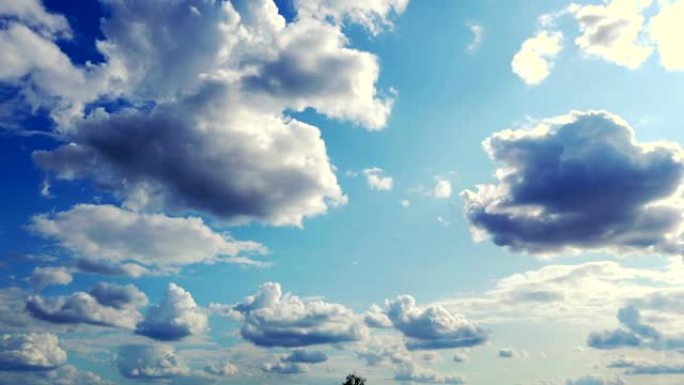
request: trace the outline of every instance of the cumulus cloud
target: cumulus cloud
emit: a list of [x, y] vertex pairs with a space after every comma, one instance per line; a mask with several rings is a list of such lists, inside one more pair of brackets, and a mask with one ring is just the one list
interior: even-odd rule
[[50, 285], [67, 285], [71, 283], [73, 278], [71, 272], [71, 270], [65, 267], [35, 267], [29, 280], [31, 284], [36, 290], [41, 290]]
[[684, 70], [684, 54], [681, 49], [680, 41], [679, 37], [684, 35], [684, 26], [681, 22], [684, 17], [684, 2], [680, 1], [674, 1], [670, 2], [660, 2], [660, 9], [659, 13], [651, 18], [647, 28], [650, 36], [656, 43], [660, 57], [661, 64], [668, 70]]
[[228, 362], [224, 362], [220, 363], [216, 363], [208, 365], [203, 368], [204, 372], [210, 375], [220, 377], [226, 377], [236, 375], [239, 371], [238, 367]]
[[453, 357], [453, 361], [456, 363], [458, 363], [467, 362], [469, 359], [469, 357], [466, 351], [462, 350], [457, 350], [459, 351], [456, 351]]
[[551, 119], [530, 130], [507, 130], [494, 134], [484, 142], [485, 150], [498, 166], [496, 173], [497, 184], [478, 185], [475, 191], [467, 190], [462, 193], [465, 203], [466, 215], [476, 241], [490, 236], [496, 244], [514, 251], [545, 254], [577, 250], [601, 250], [613, 252], [645, 251], [676, 254], [682, 251], [681, 229], [683, 206], [675, 198], [684, 174], [682, 149], [675, 143], [640, 143], [636, 141], [634, 130], [620, 118], [607, 112], [574, 112], [567, 116]]
[[297, 363], [301, 363], [312, 364], [321, 363], [327, 361], [328, 357], [324, 352], [316, 351], [310, 351], [302, 349], [296, 349], [286, 356], [281, 359], [282, 362]]
[[527, 84], [531, 85], [535, 85], [540, 83], [549, 76], [553, 60], [560, 51], [562, 47], [563, 34], [559, 32], [554, 32], [540, 31], [534, 36], [524, 41], [519, 50], [514, 56], [511, 63], [512, 71]]
[[387, 191], [392, 190], [393, 186], [393, 178], [387, 174], [384, 170], [380, 168], [375, 167], [373, 168], [364, 169], [363, 172], [366, 178], [366, 181], [369, 187], [374, 190]]
[[58, 337], [49, 333], [18, 333], [16, 334], [2, 334], [0, 337], [0, 370], [13, 371], [30, 371], [51, 370], [62, 365], [66, 362], [67, 354], [59, 345]]
[[72, 365], [65, 365], [56, 369], [47, 371], [15, 372], [0, 371], [0, 383], [5, 384], [40, 385], [115, 385], [114, 383], [104, 379], [94, 373], [87, 371], [83, 371], [78, 369]]
[[[101, 21], [102, 37], [95, 46], [105, 61], [97, 65], [75, 66], [52, 39], [31, 39], [32, 32], [21, 19], [4, 31], [7, 49], [18, 54], [3, 56], [2, 69], [13, 68], [0, 77], [24, 87], [20, 79], [44, 78], [43, 95], [34, 100], [57, 100], [60, 106], [53, 109], [57, 137], [65, 143], [55, 149], [33, 153], [35, 163], [53, 177], [64, 180], [87, 179], [101, 190], [110, 192], [131, 208], [208, 214], [220, 219], [238, 223], [255, 220], [277, 225], [301, 225], [304, 218], [315, 216], [345, 202], [318, 128], [285, 115], [287, 111], [311, 108], [332, 119], [341, 119], [375, 130], [385, 127], [394, 97], [376, 88], [380, 67], [376, 55], [350, 47], [342, 24], [361, 24], [374, 34], [392, 25], [392, 18], [405, 10], [408, 0], [377, 0], [355, 4], [333, 1], [298, 1], [293, 4], [298, 17], [287, 23], [271, 0], [250, 2], [228, 1], [218, 5], [201, 1], [135, 3], [117, 0], [103, 3], [107, 16]], [[122, 100], [124, 108], [91, 107], [113, 99]], [[6, 63], [10, 57], [37, 59], [27, 64]], [[176, 39], [165, 38], [170, 25], [176, 32]], [[36, 65], [40, 56], [40, 63], [56, 63], [45, 69]], [[75, 96], [63, 90], [80, 90]]]
[[160, 304], [149, 308], [145, 317], [136, 327], [136, 333], [155, 339], [169, 341], [179, 340], [189, 336], [203, 333], [208, 330], [208, 318], [206, 312], [197, 306], [191, 294], [187, 291], [171, 282], [168, 287], [165, 295]]
[[395, 366], [412, 362], [411, 357], [404, 344], [394, 338], [387, 336], [381, 336], [375, 335], [365, 341], [358, 344], [355, 348], [356, 356], [365, 361], [368, 366], [378, 366], [390, 364]]
[[170, 217], [160, 214], [144, 214], [108, 205], [79, 204], [69, 210], [53, 214], [37, 215], [32, 218], [30, 228], [34, 233], [57, 242], [59, 246], [73, 253], [75, 257], [79, 258], [78, 267], [83, 270], [103, 274], [121, 273], [134, 276], [142, 274], [146, 269], [135, 264], [164, 269], [170, 269], [193, 263], [207, 263], [224, 262], [251, 265], [260, 264], [240, 254], [264, 253], [267, 248], [255, 242], [237, 241], [227, 234], [216, 233], [205, 224], [201, 218], [195, 217], [184, 218]]
[[103, 326], [110, 326], [133, 329], [142, 317], [138, 309], [147, 304], [147, 297], [134, 286], [130, 284], [123, 286], [106, 283], [100, 283], [92, 288], [88, 293], [79, 291], [66, 296], [47, 297], [37, 296], [30, 296], [26, 303], [26, 310], [35, 318], [54, 323], [89, 324]]
[[126, 378], [137, 379], [148, 381], [155, 381], [190, 375], [191, 371], [178, 357], [175, 351], [171, 347], [163, 345], [123, 345], [117, 352], [116, 361], [119, 372]]
[[440, 305], [431, 305], [424, 307], [417, 306], [414, 298], [408, 295], [402, 295], [391, 301], [386, 301], [385, 308], [387, 316], [395, 328], [402, 332], [407, 339], [406, 346], [409, 350], [430, 349], [445, 349], [474, 346], [482, 344], [488, 339], [484, 330], [477, 324], [468, 320], [462, 314], [452, 314]]
[[575, 379], [568, 379], [565, 385], [625, 385], [625, 382], [621, 378], [607, 379], [599, 377], [589, 375]]
[[576, 45], [587, 55], [598, 57], [616, 64], [630, 68], [637, 68], [649, 57], [653, 49], [640, 37], [645, 19], [642, 12], [650, 5], [651, 1], [612, 0], [604, 4], [596, 5], [571, 6], [569, 10], [573, 14], [580, 30], [580, 35], [575, 40]]
[[275, 362], [266, 363], [262, 366], [262, 370], [267, 373], [288, 374], [295, 374], [308, 372], [309, 368], [303, 364], [297, 363]]
[[437, 384], [449, 384], [460, 385], [465, 384], [464, 378], [459, 376], [447, 376], [426, 368], [423, 368], [412, 363], [401, 365], [395, 373], [394, 378], [397, 381], [412, 383]]
[[241, 313], [243, 324], [240, 330], [242, 337], [258, 346], [271, 347], [277, 346], [286, 347], [300, 347], [312, 345], [338, 343], [356, 341], [364, 337], [367, 331], [360, 319], [353, 311], [340, 304], [328, 303], [322, 300], [314, 299], [302, 299], [290, 293], [283, 293], [280, 284], [271, 282], [262, 284], [255, 295], [247, 297], [244, 302], [238, 304], [233, 307], [235, 312]]
[[442, 179], [439, 179], [435, 185], [433, 192], [433, 197], [440, 199], [447, 199], [451, 197], [452, 193], [452, 187], [450, 181]]
[[647, 348], [656, 350], [679, 349], [684, 348], [684, 336], [666, 336], [654, 327], [643, 322], [640, 311], [631, 304], [620, 309], [617, 317], [623, 327], [612, 331], [592, 332], [587, 339], [587, 345], [596, 349], [615, 349], [627, 347], [636, 348]]

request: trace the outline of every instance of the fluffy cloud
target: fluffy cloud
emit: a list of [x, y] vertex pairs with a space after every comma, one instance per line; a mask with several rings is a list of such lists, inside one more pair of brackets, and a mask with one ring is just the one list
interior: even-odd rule
[[684, 54], [681, 49], [680, 41], [679, 37], [684, 35], [684, 26], [681, 22], [684, 17], [684, 2], [680, 1], [673, 1], [671, 2], [660, 2], [661, 6], [659, 13], [651, 18], [648, 26], [648, 30], [650, 35], [657, 45], [660, 57], [661, 64], [668, 70], [684, 70]]
[[409, 350], [426, 349], [445, 349], [474, 346], [482, 344], [487, 340], [486, 332], [475, 323], [468, 320], [461, 314], [452, 314], [440, 305], [432, 305], [424, 307], [418, 307], [413, 297], [404, 294], [391, 301], [386, 301], [386, 313], [393, 326], [409, 338], [406, 342], [406, 346]]
[[575, 250], [606, 250], [614, 252], [645, 251], [676, 254], [682, 251], [681, 225], [682, 221], [682, 204], [673, 199], [680, 186], [684, 172], [682, 150], [678, 145], [671, 143], [638, 143], [633, 129], [617, 116], [604, 112], [574, 112], [568, 116], [551, 119], [531, 130], [507, 130], [495, 134], [484, 142], [485, 150], [499, 166], [495, 173], [498, 184], [479, 185], [476, 191], [466, 190], [462, 195], [473, 235], [478, 241], [490, 236], [496, 244], [517, 251], [546, 254]]
[[[375, 33], [390, 25], [392, 17], [404, 11], [408, 0], [379, 0], [351, 5], [336, 1], [295, 1], [297, 17], [287, 24], [274, 3], [268, 0], [213, 3], [193, 0], [168, 3], [154, 1], [143, 4], [113, 0], [103, 3], [108, 16], [101, 23], [103, 37], [96, 46], [106, 60], [99, 65], [85, 68], [73, 65], [52, 41], [48, 41], [55, 58], [44, 62], [64, 63], [56, 67], [70, 70], [66, 81], [51, 72], [44, 76], [57, 86], [44, 93], [63, 102], [68, 118], [56, 119], [58, 136], [65, 143], [55, 149], [33, 153], [35, 163], [55, 178], [66, 180], [88, 179], [98, 188], [112, 193], [130, 207], [149, 210], [168, 210], [179, 213], [196, 212], [235, 222], [257, 220], [277, 225], [301, 225], [304, 218], [318, 215], [346, 201], [338, 184], [318, 128], [284, 115], [285, 111], [312, 108], [330, 118], [346, 120], [373, 129], [383, 129], [392, 107], [392, 96], [383, 96], [376, 88], [380, 67], [374, 54], [351, 48], [341, 23], [359, 23]], [[115, 98], [123, 99], [125, 108], [83, 108]], [[17, 80], [37, 71], [25, 64], [5, 77]], [[87, 95], [64, 95], [62, 89], [91, 90]], [[23, 50], [41, 52], [27, 43], [11, 43]], [[167, 39], [169, 25], [176, 31], [176, 39]], [[16, 27], [27, 29], [21, 22]]]
[[467, 362], [469, 359], [469, 357], [466, 351], [460, 350], [454, 354], [453, 359], [454, 362], [457, 363]]
[[0, 370], [15, 371], [27, 371], [50, 370], [62, 365], [66, 362], [67, 354], [59, 345], [57, 336], [47, 333], [19, 333], [17, 334], [4, 334], [0, 336]]
[[243, 323], [240, 332], [242, 337], [259, 346], [272, 347], [276, 346], [287, 347], [297, 347], [321, 344], [339, 343], [359, 340], [365, 336], [367, 332], [365, 327], [356, 314], [351, 310], [339, 304], [329, 303], [319, 300], [310, 300], [302, 299], [290, 293], [283, 294], [279, 283], [267, 282], [261, 286], [255, 295], [247, 297], [244, 302], [238, 304], [233, 307], [234, 311], [242, 313]]
[[435, 198], [442, 199], [447, 199], [451, 197], [452, 193], [452, 187], [450, 181], [442, 179], [437, 181], [437, 182], [433, 190], [433, 194]]
[[520, 49], [513, 58], [511, 64], [512, 71], [523, 80], [526, 84], [535, 85], [541, 83], [550, 73], [550, 68], [555, 57], [560, 51], [562, 47], [562, 41], [563, 35], [559, 32], [554, 32], [540, 31], [535, 36], [524, 41]]
[[684, 348], [684, 336], [678, 336], [674, 337], [666, 336], [654, 327], [643, 322], [640, 311], [631, 304], [620, 309], [618, 313], [618, 319], [624, 328], [600, 332], [594, 332], [590, 334], [587, 340], [587, 345], [597, 349], [614, 349], [627, 347], [634, 348], [646, 348], [658, 350], [676, 349], [680, 349]]
[[65, 365], [54, 370], [44, 371], [22, 372], [4, 372], [0, 371], [0, 384], [44, 385], [115, 385], [114, 383], [103, 379], [96, 374], [88, 371], [82, 371], [71, 365]]
[[411, 363], [412, 361], [410, 354], [406, 349], [405, 345], [394, 338], [383, 336], [373, 336], [363, 343], [359, 343], [355, 350], [357, 357], [364, 360], [368, 366], [377, 366], [389, 364], [394, 366]]
[[76, 292], [68, 296], [47, 297], [37, 296], [29, 296], [26, 305], [26, 310], [35, 318], [54, 323], [79, 323], [103, 326], [113, 326], [131, 329], [141, 320], [142, 316], [137, 309], [147, 304], [147, 297], [133, 285], [120, 286], [115, 284], [101, 283], [92, 288], [90, 292]]
[[119, 372], [126, 378], [137, 379], [149, 381], [157, 381], [177, 377], [188, 376], [191, 372], [190, 368], [185, 365], [177, 356], [175, 351], [171, 347], [163, 345], [126, 345], [119, 348], [116, 361]]
[[262, 370], [267, 373], [288, 374], [293, 374], [304, 373], [309, 371], [308, 367], [299, 363], [271, 362], [273, 363], [266, 363], [262, 366]]
[[630, 68], [637, 68], [649, 57], [653, 50], [651, 46], [643, 42], [640, 36], [644, 22], [643, 10], [650, 5], [651, 1], [611, 0], [605, 4], [597, 5], [573, 6], [569, 10], [574, 16], [580, 30], [580, 35], [575, 40], [576, 45], [587, 55], [598, 57], [616, 64]]
[[605, 379], [600, 377], [592, 376], [586, 376], [575, 379], [568, 379], [565, 385], [625, 385], [624, 381], [620, 378], [610, 379]]
[[[681, 279], [684, 270], [679, 257], [672, 257], [671, 264], [647, 269], [630, 268], [613, 261], [591, 262], [573, 265], [548, 265], [539, 269], [518, 273], [499, 279], [492, 289], [473, 295], [463, 295], [440, 302], [444, 307], [464, 312], [472, 318], [484, 323], [497, 323], [523, 320], [530, 323], [547, 323], [550, 317], [569, 324], [586, 324], [590, 319], [592, 324], [610, 324], [614, 318], [615, 311], [627, 302], [641, 308], [648, 307], [657, 311], [657, 318], [674, 322], [680, 316], [675, 313], [666, 314], [665, 310], [673, 312], [682, 307], [675, 294], [684, 290], [684, 284]], [[681, 323], [675, 322], [671, 325], [682, 327]]]
[[449, 384], [460, 385], [465, 384], [465, 380], [459, 376], [446, 376], [429, 369], [420, 367], [414, 364], [411, 363], [400, 366], [399, 369], [395, 372], [394, 379], [397, 381], [412, 383], [437, 384]]
[[50, 285], [67, 285], [72, 282], [73, 278], [70, 269], [63, 267], [36, 267], [33, 271], [30, 280], [31, 285], [38, 290], [41, 290]]
[[213, 376], [222, 377], [226, 377], [231, 376], [237, 374], [239, 370], [238, 367], [228, 362], [223, 362], [221, 363], [217, 363], [205, 366], [203, 370], [206, 373]]
[[300, 349], [296, 349], [286, 356], [281, 359], [282, 362], [299, 363], [306, 363], [310, 364], [321, 363], [327, 361], [328, 357], [325, 353], [318, 351], [311, 351]]
[[384, 170], [380, 168], [375, 167], [362, 170], [364, 175], [365, 175], [367, 184], [371, 189], [383, 191], [387, 191], [392, 190], [393, 186], [393, 178], [387, 174]]
[[198, 307], [190, 293], [177, 285], [171, 283], [168, 287], [165, 296], [160, 304], [149, 308], [144, 320], [137, 325], [136, 333], [158, 340], [166, 340], [170, 341], [183, 339], [188, 336], [200, 334], [208, 330], [208, 321], [206, 312]]
[[232, 239], [229, 235], [216, 233], [205, 224], [201, 218], [182, 218], [170, 217], [160, 214], [143, 214], [107, 205], [97, 205], [79, 204], [69, 210], [49, 215], [39, 215], [32, 218], [30, 229], [43, 237], [54, 240], [63, 248], [72, 252], [77, 257], [83, 258], [77, 265], [83, 270], [104, 273], [128, 273], [124, 275], [137, 275], [144, 271], [143, 267], [135, 268], [131, 262], [147, 266], [162, 268], [172, 268], [194, 263], [203, 263], [226, 262], [253, 265], [259, 263], [239, 255], [243, 253], [263, 253], [266, 247], [254, 242], [245, 242]]

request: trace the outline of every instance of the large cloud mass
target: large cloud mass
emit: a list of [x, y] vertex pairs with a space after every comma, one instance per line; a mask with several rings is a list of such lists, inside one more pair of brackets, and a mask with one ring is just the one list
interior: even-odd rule
[[684, 174], [682, 151], [678, 145], [671, 143], [640, 143], [636, 141], [633, 129], [617, 116], [604, 112], [575, 112], [568, 116], [552, 119], [532, 130], [502, 131], [484, 141], [485, 150], [498, 166], [496, 173], [497, 184], [479, 185], [475, 191], [467, 190], [461, 193], [465, 201], [466, 215], [476, 239], [491, 237], [496, 244], [513, 250], [534, 253], [550, 253], [577, 249], [614, 251], [618, 252], [643, 250], [664, 253], [681, 253], [683, 244], [681, 235], [682, 205], [675, 198]]
[[[107, 17], [101, 21], [102, 39], [95, 45], [105, 61], [80, 67], [60, 50], [57, 40], [67, 38], [69, 27], [66, 19], [46, 13], [12, 19], [0, 35], [0, 44], [16, 54], [0, 58], [0, 80], [23, 89], [25, 103], [50, 108], [58, 137], [65, 143], [55, 149], [34, 152], [35, 164], [55, 177], [63, 180], [88, 179], [98, 188], [112, 193], [132, 208], [202, 213], [230, 221], [258, 220], [278, 225], [300, 225], [304, 218], [324, 213], [328, 208], [345, 202], [318, 128], [284, 115], [284, 111], [312, 108], [330, 118], [341, 119], [373, 129], [384, 128], [394, 100], [375, 89], [381, 67], [373, 54], [349, 47], [342, 23], [359, 23], [375, 34], [392, 25], [391, 18], [406, 9], [407, 0], [378, 0], [355, 5], [329, 1], [295, 1], [296, 19], [287, 23], [271, 0], [214, 2], [197, 0], [136, 2], [104, 0]], [[0, 9], [4, 13], [16, 15], [18, 10]], [[53, 59], [43, 62], [34, 52]], [[173, 40], [167, 35], [170, 26], [175, 31]], [[15, 63], [11, 58], [24, 58]]]

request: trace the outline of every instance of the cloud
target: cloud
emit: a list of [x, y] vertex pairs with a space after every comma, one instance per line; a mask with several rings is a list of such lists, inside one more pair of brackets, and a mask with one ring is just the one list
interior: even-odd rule
[[440, 199], [447, 199], [451, 197], [452, 193], [452, 187], [450, 181], [442, 179], [439, 179], [436, 184], [433, 190], [433, 197]]
[[495, 173], [498, 184], [479, 185], [476, 191], [466, 190], [461, 194], [465, 201], [466, 216], [476, 241], [490, 236], [495, 243], [513, 251], [546, 254], [580, 250], [600, 250], [616, 253], [639, 251], [677, 254], [682, 252], [681, 224], [683, 211], [680, 203], [672, 199], [679, 188], [684, 174], [682, 149], [675, 143], [638, 143], [633, 129], [617, 116], [601, 111], [574, 112], [567, 116], [551, 119], [530, 130], [507, 130], [494, 134], [484, 142], [485, 150], [499, 166]]
[[53, 323], [84, 324], [119, 327], [132, 330], [142, 317], [138, 309], [147, 304], [147, 297], [134, 286], [129, 284], [124, 286], [114, 284], [100, 283], [92, 288], [88, 293], [79, 291], [66, 296], [49, 297], [35, 296], [30, 296], [26, 303], [26, 309], [30, 315], [36, 318]]
[[238, 367], [228, 362], [223, 362], [221, 363], [217, 363], [205, 366], [203, 370], [207, 374], [219, 377], [227, 377], [231, 376], [236, 375], [239, 371]]
[[227, 234], [216, 233], [205, 224], [201, 218], [195, 217], [184, 218], [170, 217], [160, 214], [144, 214], [107, 205], [97, 205], [79, 204], [66, 211], [34, 216], [31, 221], [30, 228], [34, 233], [57, 242], [59, 246], [73, 253], [75, 257], [81, 258], [78, 264], [79, 268], [93, 272], [109, 274], [139, 275], [145, 271], [143, 267], [136, 267], [132, 263], [163, 269], [170, 269], [193, 263], [210, 263], [223, 262], [253, 265], [258, 265], [258, 262], [242, 257], [241, 254], [265, 253], [266, 248], [256, 242], [238, 241]]
[[324, 353], [319, 351], [309, 351], [301, 349], [296, 349], [286, 356], [281, 359], [282, 362], [295, 363], [300, 363], [313, 364], [320, 363], [324, 362], [328, 360], [328, 356]]
[[31, 284], [36, 290], [41, 290], [50, 285], [67, 285], [71, 283], [73, 278], [70, 269], [63, 267], [35, 267], [29, 280]]
[[469, 361], [469, 357], [466, 351], [462, 350], [459, 350], [454, 353], [453, 360], [456, 363], [460, 363]]
[[586, 376], [575, 379], [569, 379], [566, 381], [566, 385], [625, 385], [624, 381], [620, 378], [610, 379], [605, 379], [600, 377], [592, 376]]
[[386, 191], [392, 190], [393, 186], [393, 178], [387, 174], [384, 170], [380, 168], [375, 167], [362, 170], [364, 175], [365, 175], [368, 186], [373, 190]]
[[511, 63], [512, 71], [528, 85], [536, 85], [540, 83], [549, 76], [553, 60], [560, 51], [562, 47], [562, 33], [558, 32], [539, 31], [535, 36], [524, 41], [519, 50], [514, 56]]
[[272, 362], [273, 363], [265, 363], [262, 367], [263, 371], [268, 373], [287, 374], [295, 374], [304, 373], [309, 371], [308, 367], [299, 363]]
[[684, 35], [684, 25], [680, 22], [684, 17], [684, 2], [680, 1], [667, 2], [660, 2], [660, 9], [659, 13], [651, 18], [648, 24], [648, 31], [650, 36], [656, 43], [660, 57], [660, 61], [663, 67], [670, 71], [677, 70], [684, 70], [684, 55], [680, 47], [678, 37]]
[[409, 350], [430, 349], [445, 349], [474, 346], [482, 344], [488, 339], [484, 330], [475, 323], [468, 320], [461, 314], [452, 314], [440, 305], [431, 305], [424, 307], [417, 307], [414, 298], [408, 295], [402, 295], [391, 301], [386, 301], [385, 310], [394, 327], [400, 331], [407, 337], [406, 346]]
[[163, 345], [125, 345], [120, 347], [116, 356], [116, 361], [119, 372], [126, 378], [153, 381], [161, 380], [190, 375], [191, 371], [177, 356], [175, 351], [171, 347]]
[[401, 365], [395, 373], [394, 378], [397, 381], [412, 383], [435, 384], [448, 384], [461, 385], [466, 383], [462, 376], [446, 376], [429, 369], [420, 367], [412, 363]]
[[509, 348], [503, 348], [498, 351], [498, 356], [501, 358], [514, 358], [516, 355], [514, 350]]
[[470, 53], [475, 52], [481, 45], [483, 41], [484, 37], [484, 28], [482, 25], [475, 23], [471, 22], [466, 24], [472, 35], [472, 39], [466, 47], [466, 51]]
[[145, 274], [149, 274], [149, 271], [144, 267], [135, 263], [121, 263], [82, 258], [76, 261], [75, 267], [81, 272], [88, 273], [111, 276], [124, 276], [137, 278]]
[[628, 305], [619, 309], [617, 318], [624, 328], [600, 332], [592, 332], [587, 339], [587, 345], [596, 349], [615, 349], [628, 347], [635, 348], [645, 348], [657, 350], [680, 349], [684, 348], [684, 337], [680, 336], [678, 337], [666, 336], [654, 327], [643, 322], [640, 311], [632, 305]]
[[653, 50], [651, 46], [645, 42], [640, 37], [644, 22], [643, 11], [650, 5], [651, 1], [613, 0], [600, 5], [575, 6], [570, 9], [580, 29], [580, 35], [574, 41], [582, 52], [590, 56], [594, 56], [628, 68], [637, 68], [649, 57]]
[[187, 291], [171, 282], [168, 287], [165, 295], [160, 304], [149, 308], [145, 317], [136, 327], [136, 333], [142, 335], [158, 340], [169, 341], [179, 340], [189, 336], [203, 333], [208, 330], [208, 318], [206, 312], [197, 306], [191, 294]]
[[367, 365], [372, 367], [389, 364], [396, 365], [406, 364], [412, 362], [412, 359], [404, 344], [391, 337], [374, 335], [367, 340], [360, 343], [355, 347], [355, 351], [358, 358], [363, 359]]
[[329, 303], [319, 300], [310, 300], [302, 299], [290, 293], [283, 294], [280, 284], [271, 282], [262, 284], [255, 295], [247, 297], [245, 301], [234, 306], [234, 310], [242, 314], [243, 318], [243, 324], [240, 330], [242, 337], [258, 346], [269, 347], [300, 347], [312, 345], [348, 342], [362, 339], [366, 335], [367, 330], [356, 314], [351, 310], [339, 304]]
[[463, 312], [473, 319], [488, 324], [523, 321], [532, 324], [547, 323], [550, 318], [571, 325], [587, 325], [587, 320], [591, 320], [591, 325], [613, 323], [616, 310], [628, 303], [643, 309], [647, 307], [657, 313], [649, 314], [665, 321], [682, 316], [676, 313], [676, 309], [684, 308], [676, 295], [684, 290], [684, 283], [681, 279], [684, 269], [680, 257], [671, 257], [668, 262], [649, 268], [634, 268], [612, 261], [588, 262], [577, 264], [552, 264], [533, 270], [525, 271], [501, 278], [489, 289], [478, 293], [456, 296], [438, 302], [448, 310]]
[[62, 385], [114, 385], [114, 383], [104, 379], [92, 372], [79, 370], [72, 365], [65, 365], [53, 370], [43, 371], [21, 372], [4, 372], [0, 371], [0, 383], [5, 384], [40, 385], [53, 385], [57, 384]]
[[332, 18], [335, 22], [339, 23], [347, 20], [365, 27], [373, 34], [377, 34], [385, 28], [392, 28], [393, 24], [391, 18], [404, 12], [409, 2], [408, 0], [372, 0], [361, 2], [343, 2], [331, 0], [316, 0], [312, 1], [302, 0], [295, 0], [300, 15], [316, 18]]
[[624, 374], [629, 375], [663, 375], [684, 374], [684, 365], [673, 363], [665, 363], [657, 364], [646, 361], [637, 361], [625, 358], [620, 358], [622, 359], [615, 360], [606, 365], [607, 368], [624, 369]]
[[66, 363], [67, 353], [60, 347], [58, 337], [49, 333], [18, 333], [16, 334], [2, 334], [0, 337], [0, 370], [5, 371], [29, 371], [52, 370]]
[[[302, 221], [346, 202], [318, 128], [288, 116], [288, 112], [313, 109], [331, 119], [341, 119], [376, 131], [385, 127], [395, 96], [376, 88], [380, 67], [376, 55], [350, 47], [342, 23], [361, 24], [374, 34], [391, 25], [391, 19], [405, 10], [408, 0], [378, 0], [354, 4], [326, 1], [295, 1], [297, 17], [289, 23], [280, 15], [274, 2], [263, 0], [252, 2], [229, 1], [216, 4], [200, 1], [140, 4], [117, 0], [104, 3], [106, 16], [101, 23], [102, 37], [95, 46], [105, 61], [95, 66], [75, 66], [51, 39], [44, 42], [51, 51], [12, 35], [8, 44], [20, 58], [33, 57], [22, 52], [42, 52], [39, 57], [53, 57], [44, 63], [58, 63], [44, 70], [32, 62], [18, 67], [4, 77], [22, 87], [21, 79], [44, 73], [45, 84], [41, 95], [31, 98], [39, 101], [58, 100], [58, 107], [50, 108], [56, 125], [55, 136], [65, 144], [53, 149], [33, 152], [34, 162], [52, 177], [66, 181], [83, 179], [122, 200], [127, 207], [146, 211], [206, 214], [235, 224], [256, 220], [275, 225], [302, 225]], [[19, 21], [6, 34], [30, 29]], [[165, 39], [171, 25], [176, 32], [176, 39]], [[111, 100], [121, 100], [121, 106], [110, 107]], [[143, 32], [138, 25], [149, 25]]]

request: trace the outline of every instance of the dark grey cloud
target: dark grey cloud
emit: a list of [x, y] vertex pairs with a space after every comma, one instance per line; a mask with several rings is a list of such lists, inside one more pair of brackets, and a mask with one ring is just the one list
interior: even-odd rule
[[512, 349], [506, 348], [504, 349], [500, 349], [498, 353], [498, 356], [501, 358], [513, 358], [515, 357], [515, 353]]
[[203, 333], [208, 330], [208, 321], [206, 312], [198, 307], [190, 293], [177, 285], [171, 283], [168, 287], [165, 295], [160, 304], [149, 308], [145, 317], [137, 326], [135, 332], [138, 334], [146, 336], [157, 340], [170, 341], [180, 340], [186, 337]]
[[33, 371], [52, 370], [66, 363], [67, 355], [65, 351], [60, 347], [58, 337], [49, 333], [17, 333], [13, 334], [4, 334], [0, 335], [0, 371]]
[[624, 369], [624, 374], [629, 375], [663, 375], [684, 374], [684, 365], [671, 363], [655, 363], [644, 361], [639, 361], [623, 358], [611, 362], [606, 366], [607, 368], [620, 369]]
[[261, 286], [255, 295], [247, 297], [245, 301], [234, 306], [236, 312], [242, 313], [243, 325], [240, 330], [242, 337], [259, 346], [272, 347], [276, 346], [287, 347], [300, 347], [312, 345], [340, 343], [361, 340], [367, 333], [365, 326], [354, 312], [340, 304], [328, 303], [321, 300], [308, 300], [302, 299], [290, 293], [283, 293], [279, 283], [267, 282]]
[[75, 266], [80, 272], [88, 273], [111, 276], [119, 276], [138, 277], [148, 272], [147, 269], [139, 264], [131, 263], [122, 263], [124, 264], [110, 262], [101, 260], [89, 259], [78, 259]]
[[462, 314], [452, 314], [440, 305], [432, 305], [425, 307], [418, 307], [413, 297], [406, 295], [402, 295], [391, 301], [386, 301], [386, 314], [393, 325], [407, 337], [406, 346], [409, 350], [430, 349], [446, 349], [468, 347], [484, 344], [487, 339], [487, 334], [480, 326], [473, 322], [468, 320]]
[[615, 115], [600, 112], [575, 112], [568, 116], [551, 120], [531, 131], [504, 131], [493, 135], [484, 142], [485, 149], [498, 166], [496, 176], [498, 185], [479, 185], [476, 191], [466, 190], [461, 194], [465, 201], [466, 217], [477, 240], [489, 237], [497, 244], [513, 250], [534, 253], [551, 253], [569, 250], [651, 251], [676, 254], [684, 250], [679, 230], [684, 212], [678, 203], [669, 201], [680, 187], [684, 176], [683, 153], [678, 145], [671, 143], [637, 143], [633, 129]]
[[656, 350], [661, 350], [680, 349], [684, 347], [684, 338], [672, 337], [665, 335], [652, 326], [644, 323], [641, 319], [641, 315], [638, 309], [631, 305], [620, 308], [617, 318], [624, 327], [610, 331], [593, 332], [588, 336], [587, 345], [596, 349], [615, 349], [627, 347], [640, 348], [646, 348]]
[[113, 284], [101, 284], [96, 285], [89, 293], [79, 291], [66, 296], [49, 297], [37, 296], [30, 296], [26, 303], [26, 309], [31, 316], [46, 321], [54, 323], [89, 324], [103, 326], [112, 326], [133, 329], [142, 317], [138, 308], [147, 304], [147, 297], [134, 286], [130, 285], [121, 286]]
[[324, 362], [328, 360], [328, 356], [324, 352], [316, 351], [310, 351], [302, 349], [296, 349], [286, 356], [281, 359], [282, 362], [299, 363], [312, 364], [320, 363]]

